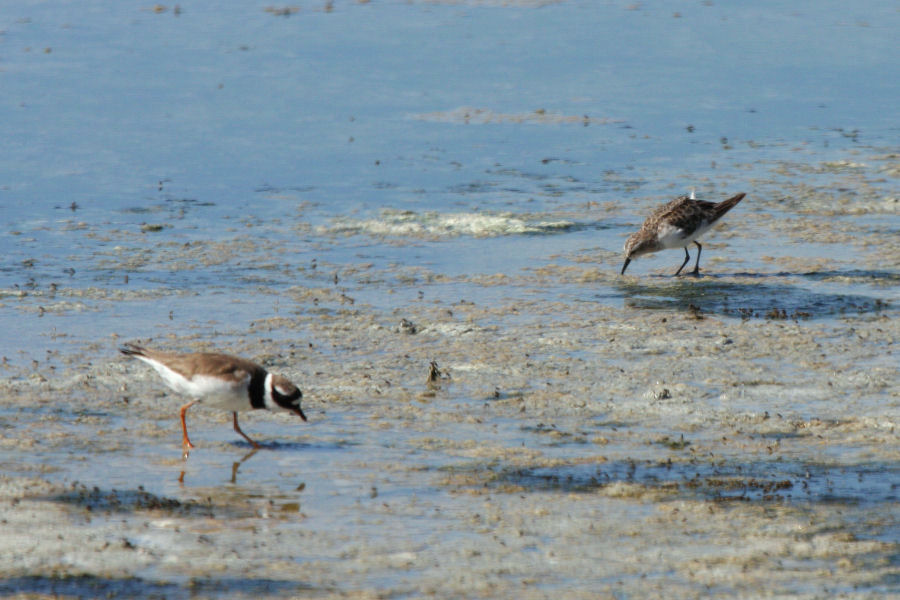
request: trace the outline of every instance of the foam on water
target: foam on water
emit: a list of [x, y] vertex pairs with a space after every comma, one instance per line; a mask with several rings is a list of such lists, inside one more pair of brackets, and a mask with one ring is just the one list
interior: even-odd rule
[[320, 226], [316, 228], [317, 232], [324, 235], [331, 234], [361, 234], [375, 236], [409, 237], [420, 238], [440, 238], [462, 236], [487, 237], [509, 235], [562, 233], [576, 226], [574, 222], [563, 220], [548, 221], [537, 218], [509, 213], [490, 214], [486, 213], [451, 213], [403, 211], [387, 209], [381, 211], [380, 218], [363, 220], [345, 219], [335, 219], [331, 225]]

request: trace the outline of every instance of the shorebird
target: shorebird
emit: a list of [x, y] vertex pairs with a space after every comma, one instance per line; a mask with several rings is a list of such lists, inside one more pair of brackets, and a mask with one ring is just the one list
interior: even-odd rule
[[281, 376], [268, 373], [263, 367], [246, 359], [219, 353], [173, 353], [154, 350], [132, 344], [127, 344], [119, 350], [122, 354], [135, 357], [152, 366], [170, 388], [176, 392], [189, 396], [192, 400], [180, 408], [180, 416], [183, 432], [183, 448], [185, 457], [194, 446], [189, 440], [185, 418], [187, 410], [197, 402], [220, 409], [233, 412], [233, 429], [255, 448], [261, 447], [243, 432], [238, 423], [238, 411], [261, 409], [290, 411], [298, 415], [303, 421], [307, 420], [300, 406], [301, 392], [292, 382]]
[[623, 274], [633, 258], [666, 249], [685, 248], [685, 261], [674, 275], [678, 276], [690, 259], [687, 246], [693, 242], [698, 248], [696, 263], [692, 274], [699, 275], [699, 260], [702, 247], [697, 239], [720, 221], [721, 217], [742, 200], [746, 193], [739, 193], [719, 203], [696, 200], [692, 191], [691, 196], [683, 195], [655, 210], [644, 222], [638, 231], [629, 236], [624, 246], [625, 260], [621, 273]]

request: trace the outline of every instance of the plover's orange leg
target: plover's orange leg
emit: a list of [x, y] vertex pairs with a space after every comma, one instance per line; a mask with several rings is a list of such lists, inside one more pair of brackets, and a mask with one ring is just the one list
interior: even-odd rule
[[246, 435], [240, 428], [238, 423], [238, 419], [237, 412], [233, 412], [233, 416], [234, 430], [247, 440], [255, 449], [259, 449], [260, 445]]
[[185, 418], [186, 416], [186, 411], [197, 401], [193, 401], [188, 403], [181, 407], [180, 412], [180, 417], [183, 430], [183, 448], [186, 455], [190, 449], [194, 448], [194, 445], [190, 442], [187, 431]]
[[[686, 264], [689, 262], [690, 258], [689, 251], [688, 253], [687, 247], [684, 248], [685, 252], [685, 259], [683, 263], [680, 268], [676, 271], [675, 276], [678, 276]], [[699, 256], [698, 259], [699, 261]]]

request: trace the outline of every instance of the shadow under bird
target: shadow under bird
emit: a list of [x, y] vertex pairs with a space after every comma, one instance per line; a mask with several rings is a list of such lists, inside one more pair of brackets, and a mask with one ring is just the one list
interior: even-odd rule
[[699, 262], [702, 245], [696, 240], [718, 223], [722, 217], [745, 197], [745, 193], [739, 193], [719, 203], [694, 199], [693, 193], [689, 196], [683, 195], [658, 208], [645, 220], [640, 229], [629, 237], [624, 245], [625, 261], [620, 274], [624, 274], [632, 259], [650, 253], [666, 249], [685, 248], [685, 260], [674, 275], [678, 276], [690, 259], [687, 246], [694, 242], [698, 249], [695, 267], [691, 274], [699, 275]]
[[243, 432], [238, 423], [238, 412], [257, 409], [293, 412], [303, 420], [308, 421], [299, 404], [303, 394], [293, 383], [284, 377], [267, 372], [263, 367], [246, 359], [219, 353], [174, 353], [159, 351], [132, 344], [126, 344], [119, 350], [122, 354], [136, 358], [150, 365], [162, 378], [169, 388], [193, 399], [179, 409], [183, 433], [183, 447], [185, 456], [194, 445], [189, 440], [185, 418], [187, 410], [196, 403], [232, 412], [234, 429], [255, 448], [261, 447]]

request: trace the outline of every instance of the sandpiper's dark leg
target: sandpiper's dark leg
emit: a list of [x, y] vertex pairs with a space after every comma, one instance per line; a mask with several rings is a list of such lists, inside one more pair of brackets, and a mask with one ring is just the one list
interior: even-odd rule
[[260, 448], [259, 444], [247, 436], [240, 428], [238, 422], [237, 412], [233, 412], [233, 418], [234, 430], [247, 440], [256, 450]]
[[680, 268], [676, 271], [675, 276], [678, 276], [684, 267], [689, 261], [690, 260], [690, 256], [688, 252], [687, 247], [685, 247], [685, 259], [683, 263]]
[[700, 255], [702, 251], [702, 247], [700, 243], [696, 241], [694, 241], [698, 248], [697, 258], [693, 272], [694, 275], [699, 275], [699, 261]]

